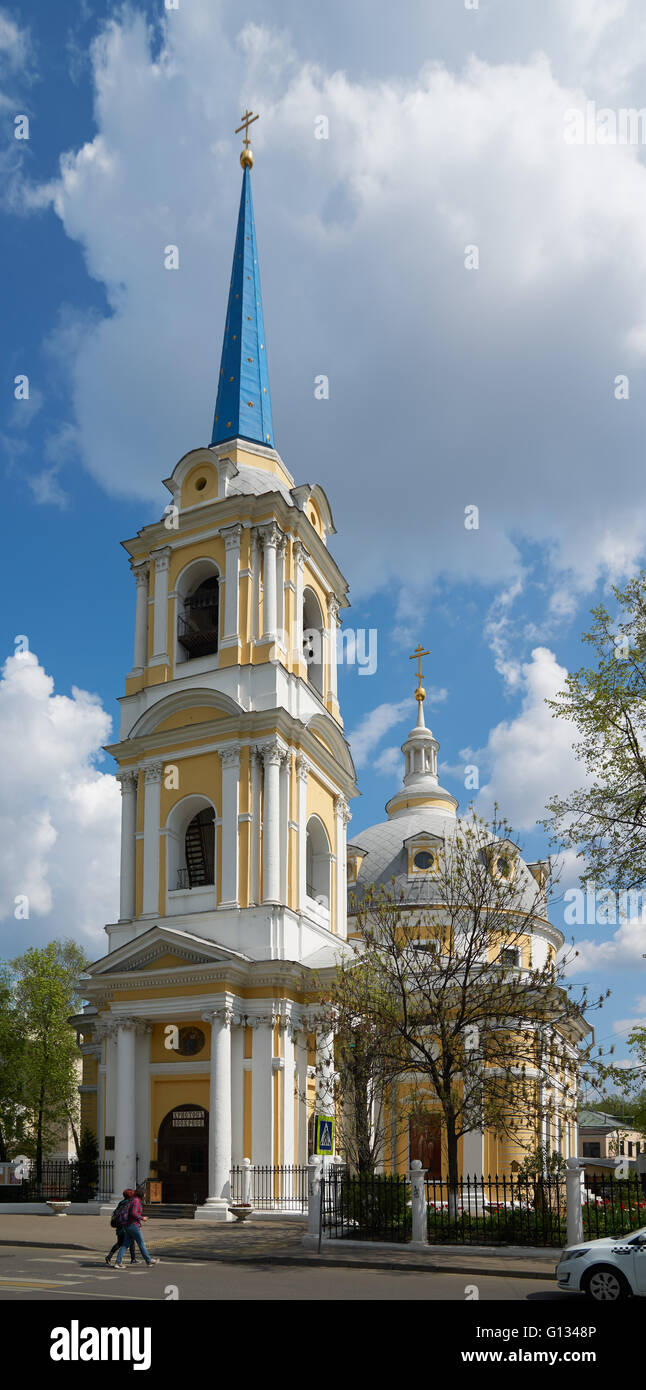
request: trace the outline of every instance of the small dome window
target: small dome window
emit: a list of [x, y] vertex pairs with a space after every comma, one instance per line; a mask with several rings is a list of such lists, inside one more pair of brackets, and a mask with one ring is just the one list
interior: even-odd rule
[[207, 481], [206, 477], [202, 476], [197, 479], [195, 483], [195, 487], [196, 491], [202, 491], [206, 488]]
[[417, 870], [424, 871], [428, 871], [433, 867], [434, 861], [434, 855], [427, 850], [419, 850], [414, 856], [414, 866]]

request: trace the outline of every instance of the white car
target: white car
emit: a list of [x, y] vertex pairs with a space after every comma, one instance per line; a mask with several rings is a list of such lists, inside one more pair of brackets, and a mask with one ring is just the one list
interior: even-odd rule
[[596, 1301], [615, 1301], [632, 1295], [646, 1297], [646, 1226], [621, 1238], [606, 1237], [589, 1241], [565, 1249], [555, 1271], [559, 1289], [583, 1292]]

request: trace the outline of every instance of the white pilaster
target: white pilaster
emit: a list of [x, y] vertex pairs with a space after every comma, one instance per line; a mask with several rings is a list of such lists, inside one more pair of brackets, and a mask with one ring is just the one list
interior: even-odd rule
[[335, 810], [335, 845], [336, 867], [336, 901], [335, 926], [337, 933], [343, 937], [347, 937], [347, 909], [346, 886], [347, 868], [346, 827], [351, 817], [347, 800], [340, 795], [335, 798], [334, 804]]
[[306, 856], [307, 844], [306, 840], [307, 830], [307, 779], [312, 766], [304, 754], [299, 751], [296, 760], [298, 791], [298, 910], [304, 913], [306, 905], [306, 880], [307, 860]]
[[337, 681], [337, 632], [338, 626], [339, 604], [334, 594], [329, 594], [328, 599], [327, 646], [328, 650], [327, 655], [327, 686], [328, 698], [338, 704]]
[[170, 547], [166, 547], [153, 552], [155, 567], [154, 607], [153, 650], [152, 663], [159, 664], [168, 661], [168, 574], [171, 551]]
[[160, 803], [162, 763], [153, 763], [144, 768], [145, 786], [144, 819], [143, 914], [157, 915], [159, 908], [159, 850], [160, 828]]
[[130, 921], [134, 919], [135, 913], [136, 861], [136, 821], [138, 777], [136, 771], [126, 771], [116, 775], [121, 787], [121, 844], [120, 867], [120, 921]]
[[272, 1166], [274, 1161], [274, 1087], [272, 1066], [274, 1017], [273, 1012], [248, 1018], [247, 1022], [253, 1029], [252, 1058], [252, 1162], [258, 1166]]
[[283, 1073], [282, 1162], [286, 1165], [292, 1165], [297, 1161], [295, 1155], [295, 1082], [296, 1078], [295, 1057], [295, 1040], [296, 1036], [289, 1018], [283, 1032], [283, 1050], [284, 1064]]
[[240, 561], [240, 540], [243, 528], [239, 523], [223, 528], [221, 532], [225, 541], [225, 585], [224, 630], [221, 642], [222, 646], [236, 645], [239, 641], [239, 583]]
[[288, 862], [289, 840], [289, 776], [291, 760], [290, 750], [286, 749], [281, 759], [279, 772], [280, 832], [280, 899], [283, 904], [288, 902]]
[[223, 908], [238, 905], [238, 867], [239, 859], [238, 836], [240, 751], [239, 744], [228, 744], [219, 749], [222, 766], [222, 814], [221, 837], [222, 853], [221, 876], [221, 901], [219, 906]]
[[253, 906], [261, 901], [261, 891], [259, 879], [260, 865], [261, 805], [261, 755], [258, 749], [250, 747], [251, 803], [250, 846], [250, 899]]
[[259, 618], [260, 606], [260, 538], [258, 528], [254, 527], [251, 532], [251, 555], [252, 589], [251, 635], [253, 641], [258, 641], [260, 634], [260, 622]]
[[309, 554], [301, 541], [297, 539], [293, 544], [293, 553], [295, 569], [295, 615], [292, 659], [303, 664], [303, 609], [304, 575], [305, 561]]
[[208, 1196], [205, 1204], [196, 1211], [197, 1219], [229, 1220], [231, 1149], [232, 1093], [231, 1027], [235, 1017], [230, 1000], [222, 1006], [205, 1014], [204, 1018], [211, 1023], [208, 1159]]
[[296, 1033], [296, 1082], [298, 1101], [298, 1135], [297, 1139], [298, 1149], [297, 1163], [304, 1166], [308, 1160], [308, 1066], [307, 1031], [304, 1025]]
[[285, 561], [287, 538], [285, 534], [280, 534], [277, 549], [277, 633], [282, 644], [287, 646], [287, 637], [285, 633]]
[[136, 606], [133, 671], [140, 672], [146, 667], [148, 656], [147, 646], [148, 630], [148, 583], [149, 567], [148, 562], [141, 562], [130, 565], [136, 582]]
[[244, 1049], [244, 1027], [236, 1026], [234, 1021], [231, 1043], [232, 1065], [231, 1136], [231, 1162], [233, 1167], [241, 1165], [244, 1157], [243, 1148], [244, 1118], [243, 1113], [244, 1093], [243, 1095], [244, 1079], [243, 1057]]
[[135, 1023], [133, 1019], [119, 1019], [117, 1031], [117, 1083], [114, 1182], [115, 1195], [120, 1196], [125, 1187], [135, 1187], [135, 1098], [136, 1078], [135, 1055]]
[[284, 749], [277, 739], [262, 746], [264, 770], [263, 843], [263, 902], [280, 902], [280, 765]]
[[262, 528], [261, 533], [264, 555], [263, 616], [263, 641], [275, 640], [277, 624], [277, 549], [280, 533], [277, 526], [271, 524]]

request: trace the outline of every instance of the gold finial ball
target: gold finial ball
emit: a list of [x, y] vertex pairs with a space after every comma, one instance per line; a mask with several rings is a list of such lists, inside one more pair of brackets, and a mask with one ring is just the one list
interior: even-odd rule
[[421, 702], [425, 700], [426, 696], [426, 690], [420, 685], [415, 692], [415, 699]]
[[242, 168], [252, 168], [254, 161], [253, 151], [249, 148], [243, 150], [240, 155], [240, 163]]

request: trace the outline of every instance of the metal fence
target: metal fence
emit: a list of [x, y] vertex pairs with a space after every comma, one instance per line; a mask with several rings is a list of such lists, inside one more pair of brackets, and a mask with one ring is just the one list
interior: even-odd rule
[[306, 1214], [308, 1205], [308, 1167], [293, 1165], [274, 1166], [237, 1166], [231, 1169], [230, 1176], [231, 1200], [233, 1204], [249, 1201], [256, 1211], [291, 1211]]
[[613, 1178], [593, 1179], [591, 1185], [583, 1191], [583, 1223], [584, 1235], [588, 1240], [608, 1236], [623, 1236], [641, 1227], [646, 1227], [646, 1174], [622, 1179]]
[[90, 1163], [80, 1163], [76, 1160], [43, 1162], [41, 1182], [37, 1181], [34, 1164], [30, 1176], [21, 1182], [0, 1185], [0, 1203], [34, 1202], [52, 1200], [68, 1200], [74, 1202], [85, 1202], [93, 1200], [109, 1200], [113, 1192], [113, 1161]]
[[[536, 1174], [461, 1180], [453, 1186], [445, 1179], [425, 1179], [427, 1238], [430, 1245], [456, 1245], [525, 1246], [562, 1248], [567, 1242], [566, 1182], [562, 1176]], [[321, 1232], [330, 1238], [395, 1243], [404, 1243], [412, 1239], [412, 1209], [410, 1181], [406, 1175], [352, 1174], [345, 1168], [328, 1169], [321, 1181]], [[646, 1195], [638, 1178], [629, 1181], [611, 1180], [598, 1184], [596, 1192], [581, 1191], [585, 1239], [606, 1235], [622, 1236], [646, 1224]]]

